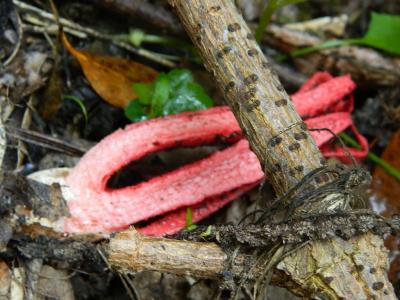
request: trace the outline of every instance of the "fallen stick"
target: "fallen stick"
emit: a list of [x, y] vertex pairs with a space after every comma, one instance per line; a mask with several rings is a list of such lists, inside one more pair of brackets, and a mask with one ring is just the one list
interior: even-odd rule
[[[275, 74], [271, 72], [270, 67], [244, 21], [240, 16], [231, 1], [170, 0], [171, 5], [175, 8], [185, 28], [203, 57], [206, 68], [213, 74], [218, 84], [225, 92], [225, 96], [252, 148], [259, 160], [278, 196], [282, 196], [303, 179], [306, 175], [324, 164], [321, 154], [310, 136]], [[356, 254], [340, 256], [342, 243], [339, 239], [323, 242], [315, 242], [284, 259], [276, 268], [282, 270], [309, 296], [321, 295], [330, 299], [346, 298], [363, 299], [374, 297], [389, 299], [395, 299], [393, 288], [387, 278], [387, 259], [382, 240], [368, 234], [352, 240], [353, 247], [360, 250]], [[327, 195], [324, 199], [335, 197], [337, 201], [329, 202], [332, 210], [346, 208], [348, 203], [338, 191]], [[374, 272], [374, 278], [363, 272], [353, 272], [359, 269], [360, 262], [370, 262], [374, 255], [377, 259], [373, 264], [379, 272]], [[321, 202], [316, 206], [311, 205], [302, 208], [310, 211], [320, 211], [325, 203]], [[305, 134], [306, 138], [298, 140], [299, 133]], [[331, 181], [332, 177], [326, 176], [327, 181]], [[318, 184], [313, 182], [314, 187], [318, 188]]]
[[[370, 48], [352, 45], [322, 50], [303, 57], [293, 57], [294, 63], [301, 72], [307, 74], [312, 74], [316, 71], [322, 69], [327, 71], [345, 73], [350, 73], [357, 82], [363, 82], [370, 85], [392, 86], [397, 85], [400, 79], [400, 62], [399, 58], [386, 56], [375, 50]], [[285, 52], [298, 48], [309, 46], [314, 46], [322, 43], [324, 40], [316, 36], [309, 33], [290, 29], [284, 26], [280, 26], [273, 24], [268, 27], [267, 33], [264, 36], [264, 41], [274, 48], [278, 48]]]

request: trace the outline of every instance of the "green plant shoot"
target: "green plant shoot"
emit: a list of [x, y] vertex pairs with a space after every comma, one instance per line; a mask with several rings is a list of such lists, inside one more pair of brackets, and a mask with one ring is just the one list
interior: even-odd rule
[[133, 88], [138, 96], [138, 98], [130, 102], [125, 109], [125, 116], [129, 119], [134, 122], [142, 121], [148, 119], [189, 111], [195, 111], [208, 108], [213, 106], [213, 100], [207, 95], [202, 87], [194, 81], [193, 75], [189, 70], [183, 69], [174, 69], [167, 73], [160, 73], [153, 83], [137, 83], [133, 84]]
[[308, 0], [269, 0], [267, 5], [264, 9], [260, 18], [259, 24], [258, 25], [256, 29], [255, 37], [258, 43], [260, 43], [263, 35], [270, 22], [272, 16], [274, 12], [278, 9], [291, 4], [295, 4], [307, 1]]
[[[371, 19], [369, 25], [368, 30], [363, 37], [358, 38], [344, 39], [340, 40], [336, 39], [327, 41], [321, 44], [296, 50], [292, 51], [289, 55], [293, 57], [297, 57], [324, 49], [340, 46], [357, 44], [372, 47], [381, 50], [393, 55], [400, 55], [400, 16], [396, 15], [381, 14], [373, 12], [371, 15]], [[282, 60], [286, 58], [286, 56], [282, 56], [277, 60]]]
[[188, 231], [192, 231], [196, 229], [197, 227], [197, 225], [193, 224], [192, 221], [192, 209], [189, 207], [187, 207], [186, 212], [186, 230]]

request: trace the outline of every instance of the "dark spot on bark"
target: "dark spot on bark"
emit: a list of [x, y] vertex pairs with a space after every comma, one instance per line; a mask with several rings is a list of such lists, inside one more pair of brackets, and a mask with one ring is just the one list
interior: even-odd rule
[[271, 147], [275, 147], [275, 146], [280, 144], [282, 142], [282, 138], [278, 136], [279, 137], [275, 137], [271, 139], [270, 144]]
[[330, 276], [326, 276], [325, 278], [324, 276], [324, 281], [328, 284], [330, 284], [334, 279], [334, 278]]
[[370, 273], [372, 274], [376, 273], [377, 269], [373, 267], [371, 268], [370, 269]]
[[250, 77], [254, 83], [255, 82], [258, 80], [258, 76], [256, 74], [252, 74], [251, 76], [250, 74]]
[[257, 89], [252, 88], [250, 89], [245, 94], [245, 98], [246, 100], [250, 100], [256, 96], [256, 93]]
[[300, 144], [296, 142], [296, 143], [289, 145], [289, 148], [288, 146], [289, 151], [294, 151], [300, 148]]
[[224, 54], [226, 54], [233, 50], [232, 46], [225, 46], [222, 50]]
[[271, 67], [269, 62], [265, 61], [266, 62], [262, 62], [262, 67], [268, 69]]
[[300, 126], [301, 130], [306, 131], [307, 129], [307, 125], [303, 122]]
[[278, 172], [282, 170], [281, 166], [279, 165], [281, 164], [274, 164], [272, 167], [272, 172]]
[[250, 112], [252, 111], [260, 105], [260, 101], [257, 99], [255, 100], [251, 100], [250, 102], [246, 103], [246, 109]]
[[295, 167], [295, 170], [299, 172], [302, 172], [304, 170], [304, 166], [300, 165], [299, 165]]
[[255, 36], [251, 33], [248, 33], [246, 37], [247, 37], [247, 39], [251, 40], [255, 40]]
[[375, 282], [374, 284], [373, 282], [372, 288], [375, 290], [380, 290], [384, 287], [384, 283], [382, 282]]
[[283, 86], [279, 84], [277, 87], [278, 91], [282, 91], [280, 92], [284, 91], [284, 90]]
[[289, 175], [293, 177], [295, 177], [296, 173], [295, 170], [291, 169], [289, 171]]
[[275, 101], [275, 105], [279, 107], [284, 106], [288, 105], [287, 104], [287, 100], [286, 99], [283, 99]]
[[247, 52], [250, 57], [253, 57], [257, 55], [258, 54], [257, 50], [253, 48], [254, 49], [249, 49]]
[[235, 83], [232, 81], [231, 81], [226, 85], [225, 90], [227, 92], [231, 91], [235, 86]]
[[197, 24], [197, 29], [200, 30], [202, 29], [202, 24], [200, 23]]
[[382, 292], [386, 295], [390, 294], [389, 293], [386, 289]]
[[326, 160], [323, 156], [320, 160], [320, 164], [323, 165], [325, 165], [326, 164]]
[[253, 73], [253, 74], [250, 75], [244, 79], [244, 83], [248, 85], [249, 84], [251, 84], [257, 81], [258, 80], [258, 76], [257, 75]]
[[307, 139], [307, 134], [305, 132], [301, 132], [299, 133], [295, 133], [294, 136], [295, 140], [300, 140]]
[[216, 55], [218, 57], [216, 58], [222, 59], [224, 55], [223, 51], [218, 51]]
[[164, 245], [163, 245], [161, 245], [162, 250], [164, 250], [165, 252], [166, 248]]
[[197, 35], [196, 37], [196, 41], [199, 43], [200, 43], [202, 39], [201, 35]]
[[364, 266], [362, 265], [356, 265], [357, 271], [358, 271], [360, 272], [364, 270]]
[[221, 6], [217, 5], [218, 6], [214, 6], [210, 7], [210, 8], [209, 12], [212, 13], [219, 12], [217, 11], [221, 10]]
[[231, 23], [233, 24], [229, 24], [228, 27], [228, 31], [233, 32], [234, 32], [240, 29], [241, 28], [239, 24], [237, 23]]

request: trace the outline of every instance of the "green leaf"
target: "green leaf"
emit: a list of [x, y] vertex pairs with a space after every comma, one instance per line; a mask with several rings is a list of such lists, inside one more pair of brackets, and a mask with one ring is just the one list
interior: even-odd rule
[[192, 209], [189, 207], [187, 207], [186, 212], [186, 230], [191, 231], [192, 231], [197, 228], [197, 225], [193, 224], [192, 221]]
[[173, 94], [169, 100], [165, 104], [163, 108], [163, 115], [177, 114], [183, 112], [191, 111], [195, 111], [207, 108], [213, 106], [213, 100], [206, 94], [201, 86], [195, 83], [188, 83], [182, 86], [177, 90]]
[[213, 100], [206, 94], [204, 90], [199, 84], [195, 83], [192, 73], [186, 69], [173, 69], [168, 74], [160, 73], [157, 77], [154, 83], [136, 83], [132, 85], [138, 97], [136, 100], [131, 102], [125, 110], [125, 114], [131, 121], [141, 121], [152, 118], [189, 111], [194, 111], [204, 109], [213, 106]]
[[360, 43], [383, 50], [389, 53], [393, 54], [400, 55], [400, 16], [396, 15], [381, 14], [373, 12], [371, 16], [371, 19], [367, 33], [364, 36], [361, 40]]
[[148, 105], [151, 104], [154, 90], [154, 85], [151, 83], [134, 83], [133, 86], [133, 88], [136, 94], [137, 94], [138, 100], [140, 103]]
[[138, 101], [136, 100], [135, 100], [130, 102], [126, 108], [124, 109], [124, 113], [127, 118], [133, 122], [139, 122], [148, 119], [147, 111], [146, 110], [146, 106], [145, 106]]
[[[400, 55], [400, 16], [396, 15], [381, 14], [373, 12], [371, 18], [368, 30], [364, 36], [360, 38], [355, 38], [339, 40], [328, 40], [320, 44], [292, 51], [289, 55], [293, 57], [297, 57], [323, 49], [346, 45], [354, 45], [354, 44], [370, 46], [387, 52], [396, 55]], [[280, 56], [277, 61], [283, 61], [288, 57], [286, 56]]]
[[154, 118], [161, 115], [164, 104], [165, 104], [169, 97], [171, 88], [170, 83], [168, 76], [164, 73], [160, 73], [156, 79], [155, 81], [154, 88], [151, 105], [150, 118]]
[[195, 82], [194, 81], [192, 73], [189, 70], [185, 69], [173, 69], [168, 73], [168, 77], [170, 81], [171, 88], [174, 89], [187, 83]]
[[186, 94], [187, 96], [191, 96], [195, 98], [205, 106], [205, 108], [211, 107], [213, 105], [213, 101], [205, 92], [203, 88], [203, 87], [196, 83], [188, 83], [187, 85], [183, 87], [178, 91], [182, 93], [182, 94]]

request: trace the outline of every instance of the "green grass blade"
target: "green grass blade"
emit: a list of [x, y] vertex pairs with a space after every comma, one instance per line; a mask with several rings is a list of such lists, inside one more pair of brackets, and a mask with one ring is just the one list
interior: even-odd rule
[[69, 95], [65, 95], [67, 96], [63, 96], [64, 99], [73, 101], [74, 102], [79, 106], [81, 110], [84, 117], [85, 123], [85, 129], [88, 123], [88, 115], [87, 110], [82, 100], [75, 96]]
[[[380, 157], [373, 153], [369, 152], [366, 158], [372, 161], [377, 165], [378, 165], [384, 169], [388, 174], [400, 181], [400, 170], [399, 170]], [[361, 145], [357, 144], [359, 143], [347, 134], [345, 133], [340, 133], [339, 136], [345, 143], [349, 145], [358, 149], [361, 149]]]

